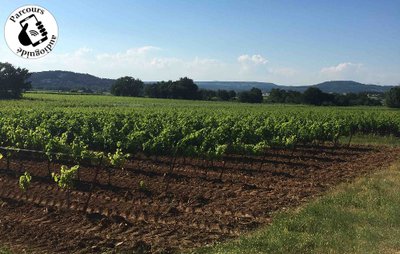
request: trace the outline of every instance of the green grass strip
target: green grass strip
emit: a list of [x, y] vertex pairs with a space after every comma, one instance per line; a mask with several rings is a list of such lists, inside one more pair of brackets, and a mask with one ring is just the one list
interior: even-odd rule
[[361, 178], [352, 183], [348, 183], [340, 185], [326, 195], [294, 211], [284, 212], [277, 215], [271, 225], [253, 233], [242, 237], [236, 240], [196, 250], [192, 253], [308, 253], [399, 253], [400, 247], [400, 162], [388, 169], [377, 172], [367, 177]]
[[[400, 146], [400, 137], [396, 137], [392, 135], [383, 136], [377, 135], [363, 135], [359, 134], [352, 137], [351, 144], [370, 145], [377, 145], [396, 146]], [[341, 144], [347, 144], [349, 140], [349, 137], [341, 137], [339, 140]]]

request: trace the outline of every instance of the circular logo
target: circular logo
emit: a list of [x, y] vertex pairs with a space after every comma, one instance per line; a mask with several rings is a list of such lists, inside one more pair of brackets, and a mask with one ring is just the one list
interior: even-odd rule
[[55, 19], [49, 11], [42, 7], [34, 5], [27, 5], [17, 9], [9, 16], [5, 25], [5, 38], [9, 48], [20, 57], [30, 59], [36, 59], [46, 55], [52, 51], [58, 39], [58, 27]]

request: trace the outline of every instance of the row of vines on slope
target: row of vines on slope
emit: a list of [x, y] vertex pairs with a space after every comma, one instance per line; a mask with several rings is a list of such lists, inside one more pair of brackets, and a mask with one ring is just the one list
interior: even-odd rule
[[131, 113], [111, 113], [107, 112], [85, 113], [31, 110], [4, 113], [0, 113], [0, 146], [47, 151], [50, 161], [56, 153], [74, 154], [76, 160], [89, 156], [88, 151], [97, 151], [114, 152], [118, 149], [131, 154], [143, 153], [147, 155], [174, 155], [194, 157], [217, 157], [224, 154], [262, 154], [268, 148], [290, 148], [298, 144], [313, 144], [325, 142], [330, 142], [337, 144], [340, 136], [350, 136], [356, 133], [361, 133], [383, 135], [387, 134], [400, 135], [400, 120], [391, 114], [369, 112], [364, 114], [325, 112], [327, 113], [304, 113], [282, 114], [278, 112], [242, 114], [232, 113], [205, 113], [197, 111], [169, 112]]
[[[40, 151], [48, 159], [48, 175], [53, 178], [61, 188], [66, 188], [68, 194], [73, 181], [80, 179], [79, 164], [87, 164], [108, 170], [108, 184], [114, 169], [122, 169], [126, 160], [137, 154], [144, 154], [148, 156], [171, 156], [170, 173], [174, 170], [176, 157], [200, 157], [209, 159], [213, 168], [213, 161], [229, 154], [250, 155], [266, 155], [266, 150], [272, 148], [289, 148], [294, 150], [298, 144], [319, 144], [330, 141], [337, 146], [340, 136], [348, 136], [350, 145], [351, 136], [357, 133], [400, 136], [400, 119], [394, 112], [340, 112], [329, 110], [322, 112], [287, 112], [282, 115], [279, 111], [271, 112], [250, 112], [246, 114], [242, 112], [187, 110], [176, 112], [172, 110], [156, 111], [128, 112], [121, 113], [104, 110], [95, 112], [78, 112], [65, 110], [17, 110], [0, 113], [0, 145], [9, 169], [9, 162], [15, 154], [32, 150]], [[77, 166], [69, 168], [64, 165], [59, 174], [51, 171], [50, 164], [59, 159], [72, 161]], [[32, 177], [26, 171], [20, 178], [19, 184], [21, 189], [27, 191]], [[265, 157], [260, 164], [260, 171], [263, 164]], [[223, 168], [219, 174], [222, 179]]]

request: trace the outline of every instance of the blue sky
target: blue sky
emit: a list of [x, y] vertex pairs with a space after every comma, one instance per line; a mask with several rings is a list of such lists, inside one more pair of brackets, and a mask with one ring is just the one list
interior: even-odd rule
[[[4, 39], [0, 41], [0, 61], [7, 61], [34, 71], [61, 69], [82, 72], [112, 78], [128, 75], [147, 80], [175, 79], [185, 75], [197, 80], [237, 80], [273, 82], [286, 85], [297, 85], [312, 84], [327, 80], [353, 79], [360, 82], [392, 85], [400, 83], [400, 1], [310, 1], [202, 0], [190, 1], [186, 0], [102, 1], [0, 1], [0, 19], [4, 24], [13, 10], [28, 3], [43, 6], [55, 16], [59, 27], [59, 40], [53, 52], [40, 60], [25, 60], [14, 55], [8, 48]], [[0, 32], [4, 35], [3, 24]]]

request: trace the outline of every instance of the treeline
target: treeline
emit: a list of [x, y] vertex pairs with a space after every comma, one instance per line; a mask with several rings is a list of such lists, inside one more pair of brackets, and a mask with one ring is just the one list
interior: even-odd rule
[[[282, 103], [299, 104], [345, 106], [364, 105], [373, 106], [384, 105], [395, 108], [400, 108], [400, 86], [394, 87], [384, 94], [379, 95], [374, 97], [367, 93], [359, 93], [337, 94], [325, 93], [315, 87], [310, 87], [303, 93], [278, 89], [272, 89], [268, 96], [264, 99], [261, 90], [257, 88], [237, 93], [233, 90], [215, 90], [199, 89], [192, 79], [185, 77], [175, 81], [163, 81], [145, 85], [141, 80], [126, 76], [118, 79], [114, 83], [111, 88], [111, 94], [118, 96], [128, 96], [158, 98], [183, 99], [194, 100], [211, 100], [230, 101], [234, 100], [242, 102], [255, 103]], [[17, 99], [22, 98], [22, 92], [32, 89], [31, 83], [29, 79], [31, 75], [27, 69], [16, 67], [9, 63], [4, 63], [0, 62], [0, 99]], [[70, 91], [81, 93], [92, 93], [93, 91], [89, 88], [82, 87], [82, 89], [76, 88]]]
[[269, 95], [266, 100], [269, 103], [278, 103], [301, 104], [305, 104], [321, 106], [321, 105], [332, 106], [353, 106], [357, 105], [376, 106], [382, 105], [382, 98], [374, 98], [370, 97], [368, 93], [350, 93], [346, 94], [326, 93], [322, 92], [319, 88], [311, 87], [302, 93], [295, 91], [288, 91], [281, 89], [272, 89]]
[[111, 88], [111, 94], [118, 96], [130, 96], [156, 98], [181, 99], [194, 100], [209, 100], [228, 101], [237, 100], [241, 102], [256, 103], [261, 103], [263, 99], [261, 90], [257, 88], [253, 88], [249, 91], [245, 91], [237, 93], [233, 90], [216, 90], [218, 91], [203, 89], [199, 89], [192, 79], [185, 77], [175, 81], [162, 81], [145, 85], [141, 80], [130, 77], [123, 77], [116, 80], [116, 81]]
[[358, 105], [373, 106], [379, 106], [384, 104], [390, 107], [400, 107], [400, 87], [394, 87], [385, 94], [379, 94], [372, 95], [368, 93], [350, 93], [346, 94], [326, 93], [315, 87], [310, 87], [302, 93], [301, 92], [279, 89], [272, 89], [268, 96], [264, 99], [261, 89], [253, 88], [250, 90], [237, 93], [233, 90], [215, 90], [199, 89], [192, 79], [185, 77], [175, 81], [161, 81], [146, 85], [140, 79], [136, 79], [132, 77], [123, 77], [116, 80], [111, 89], [111, 94], [118, 96], [128, 96], [158, 98], [198, 100], [204, 100], [235, 101], [251, 103], [260, 103], [264, 102], [269, 103], [306, 104], [320, 106], [354, 106]]

